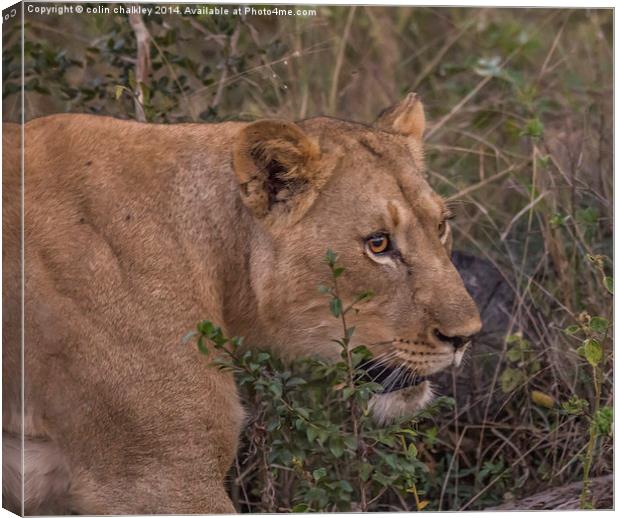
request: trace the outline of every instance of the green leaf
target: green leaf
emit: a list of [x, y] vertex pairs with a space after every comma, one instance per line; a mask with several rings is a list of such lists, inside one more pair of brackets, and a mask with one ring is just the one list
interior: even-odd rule
[[337, 318], [341, 316], [342, 310], [342, 303], [340, 299], [338, 298], [332, 298], [330, 302], [330, 310], [333, 316]]
[[410, 443], [407, 449], [407, 457], [412, 458], [416, 458], [418, 453], [418, 451], [415, 445], [416, 444]]
[[309, 410], [305, 408], [300, 407], [295, 409], [297, 413], [303, 417], [304, 419], [309, 420], [310, 418], [310, 414]]
[[330, 451], [334, 457], [339, 458], [344, 454], [344, 448], [340, 437], [331, 437], [328, 447]]
[[395, 437], [386, 434], [382, 434], [378, 437], [378, 441], [383, 444], [390, 447], [393, 447], [395, 443]]
[[578, 397], [574, 395], [567, 401], [561, 404], [561, 408], [568, 414], [573, 415], [582, 415], [588, 407], [589, 405], [587, 401]]
[[523, 341], [523, 336], [519, 333], [514, 333], [516, 334], [509, 335], [506, 339], [506, 343], [509, 344], [515, 344], [520, 345]]
[[610, 435], [611, 433], [613, 421], [613, 408], [608, 406], [604, 406], [597, 411], [593, 417], [593, 421], [596, 431], [598, 435]]
[[357, 295], [355, 301], [356, 303], [359, 302], [372, 299], [374, 297], [374, 293], [372, 290], [368, 290]]
[[317, 468], [319, 469], [315, 469], [312, 473], [312, 475], [315, 481], [319, 481], [327, 475], [327, 472], [325, 468]]
[[525, 381], [523, 372], [519, 369], [507, 368], [501, 373], [500, 380], [501, 388], [504, 393], [508, 393], [514, 390]]
[[345, 268], [341, 267], [337, 267], [333, 269], [332, 274], [333, 277], [336, 278], [340, 277], [345, 270]]
[[132, 90], [135, 90], [136, 88], [136, 84], [135, 75], [133, 69], [129, 69], [128, 74], [128, 81], [130, 86]]
[[344, 443], [347, 448], [353, 451], [357, 450], [357, 446], [358, 446], [356, 438], [352, 435], [348, 435], [344, 437]]
[[263, 363], [268, 360], [270, 359], [270, 354], [266, 352], [261, 352], [257, 355], [256, 359], [259, 363]]
[[318, 441], [321, 446], [323, 446], [323, 445], [328, 438], [329, 437], [329, 433], [327, 430], [321, 429], [319, 430], [318, 431]]
[[[577, 210], [575, 216], [578, 222], [584, 225], [594, 225], [598, 223], [599, 215], [597, 210], [593, 208], [589, 207], [588, 208], [582, 209]], [[596, 258], [592, 258], [593, 262], [596, 262]]]
[[614, 287], [613, 278], [606, 275], [603, 279], [603, 283], [608, 292], [612, 294], [614, 293]]
[[607, 330], [609, 326], [609, 321], [605, 318], [597, 316], [593, 316], [590, 321], [590, 328], [597, 333], [604, 334]]
[[359, 469], [359, 476], [361, 480], [365, 482], [369, 479], [371, 474], [373, 470], [373, 466], [371, 464], [367, 463], [362, 463]]
[[508, 360], [512, 362], [516, 362], [522, 359], [522, 352], [520, 348], [518, 347], [513, 347], [507, 351], [506, 356]]
[[344, 480], [340, 480], [339, 483], [340, 486], [342, 490], [348, 493], [352, 493], [353, 491], [353, 489], [351, 485], [348, 481]]
[[274, 381], [268, 385], [271, 392], [276, 398], [280, 398], [282, 395], [282, 386], [280, 382], [278, 381]]
[[317, 437], [318, 435], [317, 429], [312, 426], [311, 426], [306, 429], [306, 436], [309, 442], [312, 444]]
[[209, 351], [205, 344], [205, 338], [204, 336], [200, 336], [198, 340], [198, 348], [201, 353], [205, 355], [209, 355]]
[[326, 261], [329, 266], [334, 266], [337, 260], [337, 254], [336, 254], [330, 249], [328, 249], [326, 253], [326, 258], [325, 256]]
[[385, 487], [390, 486], [392, 482], [392, 478], [388, 477], [383, 474], [379, 472], [376, 472], [372, 475], [372, 479], [381, 485]]
[[209, 321], [204, 320], [206, 321], [202, 321], [197, 324], [197, 331], [200, 333], [208, 336], [212, 333], [214, 328], [213, 324]]
[[293, 507], [292, 506], [291, 512], [296, 513], [303, 513], [307, 512], [310, 508], [308, 504], [302, 502], [297, 504]]
[[565, 225], [568, 218], [568, 216], [564, 216], [556, 213], [549, 220], [552, 226], [561, 226]]
[[541, 121], [537, 117], [532, 119], [528, 120], [526, 124], [521, 133], [521, 135], [528, 136], [534, 138], [540, 138], [543, 133], [544, 127]]
[[587, 339], [583, 345], [583, 354], [586, 359], [592, 366], [596, 366], [600, 364], [603, 358], [603, 352], [602, 345], [595, 339]]
[[436, 444], [438, 437], [439, 429], [435, 426], [433, 426], [425, 431], [425, 435], [424, 439], [425, 441], [431, 448]]
[[121, 85], [116, 85], [114, 90], [115, 100], [119, 100], [122, 95], [125, 87]]
[[570, 325], [564, 329], [564, 333], [568, 335], [573, 335], [580, 331], [581, 327], [578, 325]]
[[361, 363], [373, 357], [371, 353], [366, 346], [361, 345], [354, 348], [351, 352], [351, 358], [353, 367], [357, 367]]

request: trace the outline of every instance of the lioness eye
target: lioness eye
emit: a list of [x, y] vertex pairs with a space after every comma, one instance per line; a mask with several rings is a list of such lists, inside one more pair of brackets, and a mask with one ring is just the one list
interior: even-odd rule
[[390, 240], [388, 235], [384, 234], [380, 234], [371, 237], [367, 239], [366, 244], [370, 252], [377, 255], [384, 253], [390, 249]]
[[438, 232], [440, 237], [443, 237], [447, 229], [447, 224], [445, 220], [443, 220], [439, 223], [438, 228]]
[[442, 241], [443, 244], [447, 237], [448, 225], [447, 221], [444, 219], [439, 223], [438, 228], [438, 232], [439, 236], [441, 243]]

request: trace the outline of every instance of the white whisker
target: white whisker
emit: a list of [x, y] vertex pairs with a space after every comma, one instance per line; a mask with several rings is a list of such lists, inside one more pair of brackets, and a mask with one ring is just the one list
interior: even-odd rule
[[383, 389], [387, 392], [391, 391], [391, 389], [395, 387], [400, 380], [404, 367], [401, 365], [396, 368], [387, 378]]
[[[392, 365], [390, 364], [386, 364], [382, 370], [376, 375], [372, 377], [371, 382], [375, 382], [376, 380], [381, 378], [381, 377], [388, 369], [392, 368]], [[388, 378], [393, 375], [394, 371], [388, 376]]]
[[391, 351], [393, 352], [385, 353], [376, 357], [376, 359], [373, 358], [373, 363], [378, 366], [379, 366], [394, 359], [397, 355], [397, 351]]

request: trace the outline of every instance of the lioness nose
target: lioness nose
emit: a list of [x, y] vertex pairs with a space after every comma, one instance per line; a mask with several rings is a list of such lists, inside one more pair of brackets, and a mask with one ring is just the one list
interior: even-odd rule
[[456, 350], [468, 343], [471, 337], [465, 336], [447, 336], [441, 333], [439, 329], [435, 329], [434, 334], [440, 341], [448, 343], [452, 345]]

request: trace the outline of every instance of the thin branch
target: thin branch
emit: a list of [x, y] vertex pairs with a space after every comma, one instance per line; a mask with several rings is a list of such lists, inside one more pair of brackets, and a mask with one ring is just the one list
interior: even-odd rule
[[133, 13], [129, 15], [129, 22], [135, 34], [137, 47], [137, 55], [135, 73], [136, 84], [134, 95], [135, 114], [137, 121], [146, 122], [146, 116], [144, 110], [144, 94], [142, 86], [147, 84], [148, 77], [151, 71], [150, 46], [151, 36], [140, 14]]
[[233, 33], [229, 39], [229, 50], [228, 54], [224, 59], [224, 65], [216, 93], [211, 103], [211, 108], [216, 108], [221, 102], [226, 84], [230, 73], [230, 66], [231, 58], [236, 57], [238, 51], [237, 48], [240, 32], [241, 25], [237, 24]]
[[357, 7], [353, 6], [350, 10], [345, 24], [344, 33], [339, 46], [336, 62], [332, 79], [332, 82], [329, 99], [329, 113], [333, 114], [335, 112], [339, 81], [341, 69], [344, 61], [344, 56], [355, 12]]

